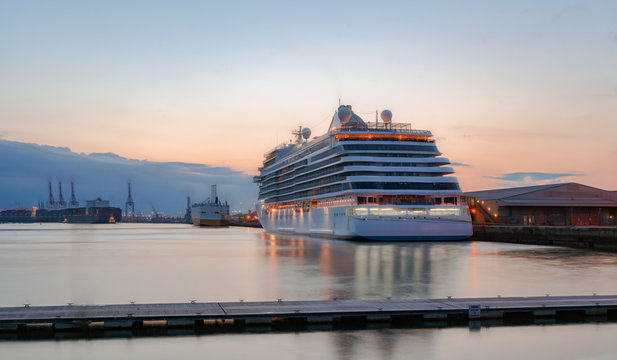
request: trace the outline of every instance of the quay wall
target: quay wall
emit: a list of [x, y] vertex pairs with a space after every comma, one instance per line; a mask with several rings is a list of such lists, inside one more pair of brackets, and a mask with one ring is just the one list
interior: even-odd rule
[[560, 246], [603, 251], [617, 252], [617, 227], [578, 227], [556, 226], [524, 226], [502, 225], [479, 225], [477, 224], [473, 226], [473, 236], [470, 240], [527, 244]]

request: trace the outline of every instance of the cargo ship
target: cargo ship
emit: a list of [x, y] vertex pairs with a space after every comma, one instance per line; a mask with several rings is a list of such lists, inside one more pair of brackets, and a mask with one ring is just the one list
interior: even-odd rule
[[472, 236], [471, 217], [452, 168], [448, 159], [440, 156], [431, 131], [413, 129], [409, 123], [392, 123], [392, 113], [388, 110], [382, 111], [380, 123], [376, 113], [375, 122], [366, 122], [348, 106], [341, 106], [335, 111], [328, 132], [310, 140], [311, 129], [301, 127], [293, 133], [296, 137], [295, 142], [283, 144], [266, 153], [260, 173], [254, 180], [259, 186], [259, 220], [266, 232], [298, 234], [348, 239], [386, 241], [460, 240]]
[[211, 197], [202, 203], [194, 204], [192, 205], [190, 214], [192, 223], [197, 226], [208, 226], [223, 227], [229, 225], [229, 206], [227, 202], [223, 203], [219, 201], [217, 194], [217, 185], [211, 185]]

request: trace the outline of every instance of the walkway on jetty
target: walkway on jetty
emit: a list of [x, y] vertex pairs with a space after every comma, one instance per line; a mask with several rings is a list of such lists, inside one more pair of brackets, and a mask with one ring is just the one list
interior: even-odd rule
[[500, 319], [514, 321], [540, 319], [573, 320], [582, 321], [589, 317], [596, 319], [617, 320], [617, 295], [587, 296], [500, 297], [494, 298], [399, 299], [338, 300], [310, 301], [237, 302], [225, 302], [201, 303], [192, 301], [185, 303], [96, 305], [32, 306], [0, 308], [0, 332], [25, 332], [29, 330], [47, 328], [50, 332], [75, 329], [87, 330], [92, 327], [100, 329], [122, 329], [154, 326], [198, 328], [211, 324], [225, 324], [237, 327], [284, 324], [288, 325], [386, 322], [399, 323], [422, 323], [434, 321], [459, 321]]

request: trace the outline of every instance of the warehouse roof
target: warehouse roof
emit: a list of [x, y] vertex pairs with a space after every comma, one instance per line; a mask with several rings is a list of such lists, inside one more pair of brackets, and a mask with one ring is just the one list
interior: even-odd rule
[[567, 206], [590, 207], [617, 207], [617, 198], [614, 192], [596, 188], [581, 184], [572, 182], [570, 183], [563, 183], [490, 190], [469, 192], [464, 193], [465, 196], [473, 197], [479, 200], [498, 200], [506, 205], [513, 206]]
[[488, 200], [503, 199], [537, 191], [553, 188], [564, 184], [558, 184], [541, 185], [521, 187], [498, 189], [480, 191], [466, 192], [463, 194], [466, 196], [474, 197], [479, 200]]

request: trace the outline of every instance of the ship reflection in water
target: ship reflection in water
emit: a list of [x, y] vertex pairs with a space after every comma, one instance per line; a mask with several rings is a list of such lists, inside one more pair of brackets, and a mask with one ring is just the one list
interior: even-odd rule
[[[302, 300], [364, 298], [418, 298], [502, 296], [525, 296], [617, 293], [617, 282], [613, 281], [617, 268], [617, 254], [562, 248], [485, 242], [409, 243], [362, 243], [297, 236], [266, 235], [260, 228], [198, 228], [182, 224], [159, 224], [73, 225], [49, 224], [0, 224], [0, 306], [67, 304], [101, 304], [182, 302], [192, 298], [203, 302], [248, 301]], [[109, 335], [131, 338], [75, 341], [0, 341], [2, 359], [25, 358], [65, 359], [69, 353], [75, 358], [109, 359], [166, 358], [198, 359], [206, 353], [215, 358], [265, 358], [273, 360], [295, 358], [344, 359], [428, 359], [491, 358], [508, 359], [536, 358], [583, 359], [615, 359], [615, 323], [605, 324], [574, 324], [554, 326], [484, 327], [477, 331], [462, 327], [433, 329], [391, 328], [340, 329], [327, 331], [249, 333], [206, 336], [133, 337], [132, 331]], [[526, 345], [509, 352], [513, 343]]]
[[[317, 288], [321, 293], [311, 296], [322, 298], [366, 298], [389, 297], [424, 298], [447, 295], [435, 290], [435, 282], [449, 277], [451, 282], [457, 263], [457, 258], [463, 252], [468, 252], [473, 245], [469, 242], [443, 243], [430, 242], [412, 243], [357, 243], [352, 246], [346, 241], [325, 240], [307, 237], [277, 235], [262, 233], [261, 238], [263, 249], [263, 255], [273, 261], [273, 266], [286, 261], [293, 261], [302, 266], [307, 285]], [[323, 284], [324, 280], [331, 284]], [[311, 284], [315, 282], [322, 284]]]

